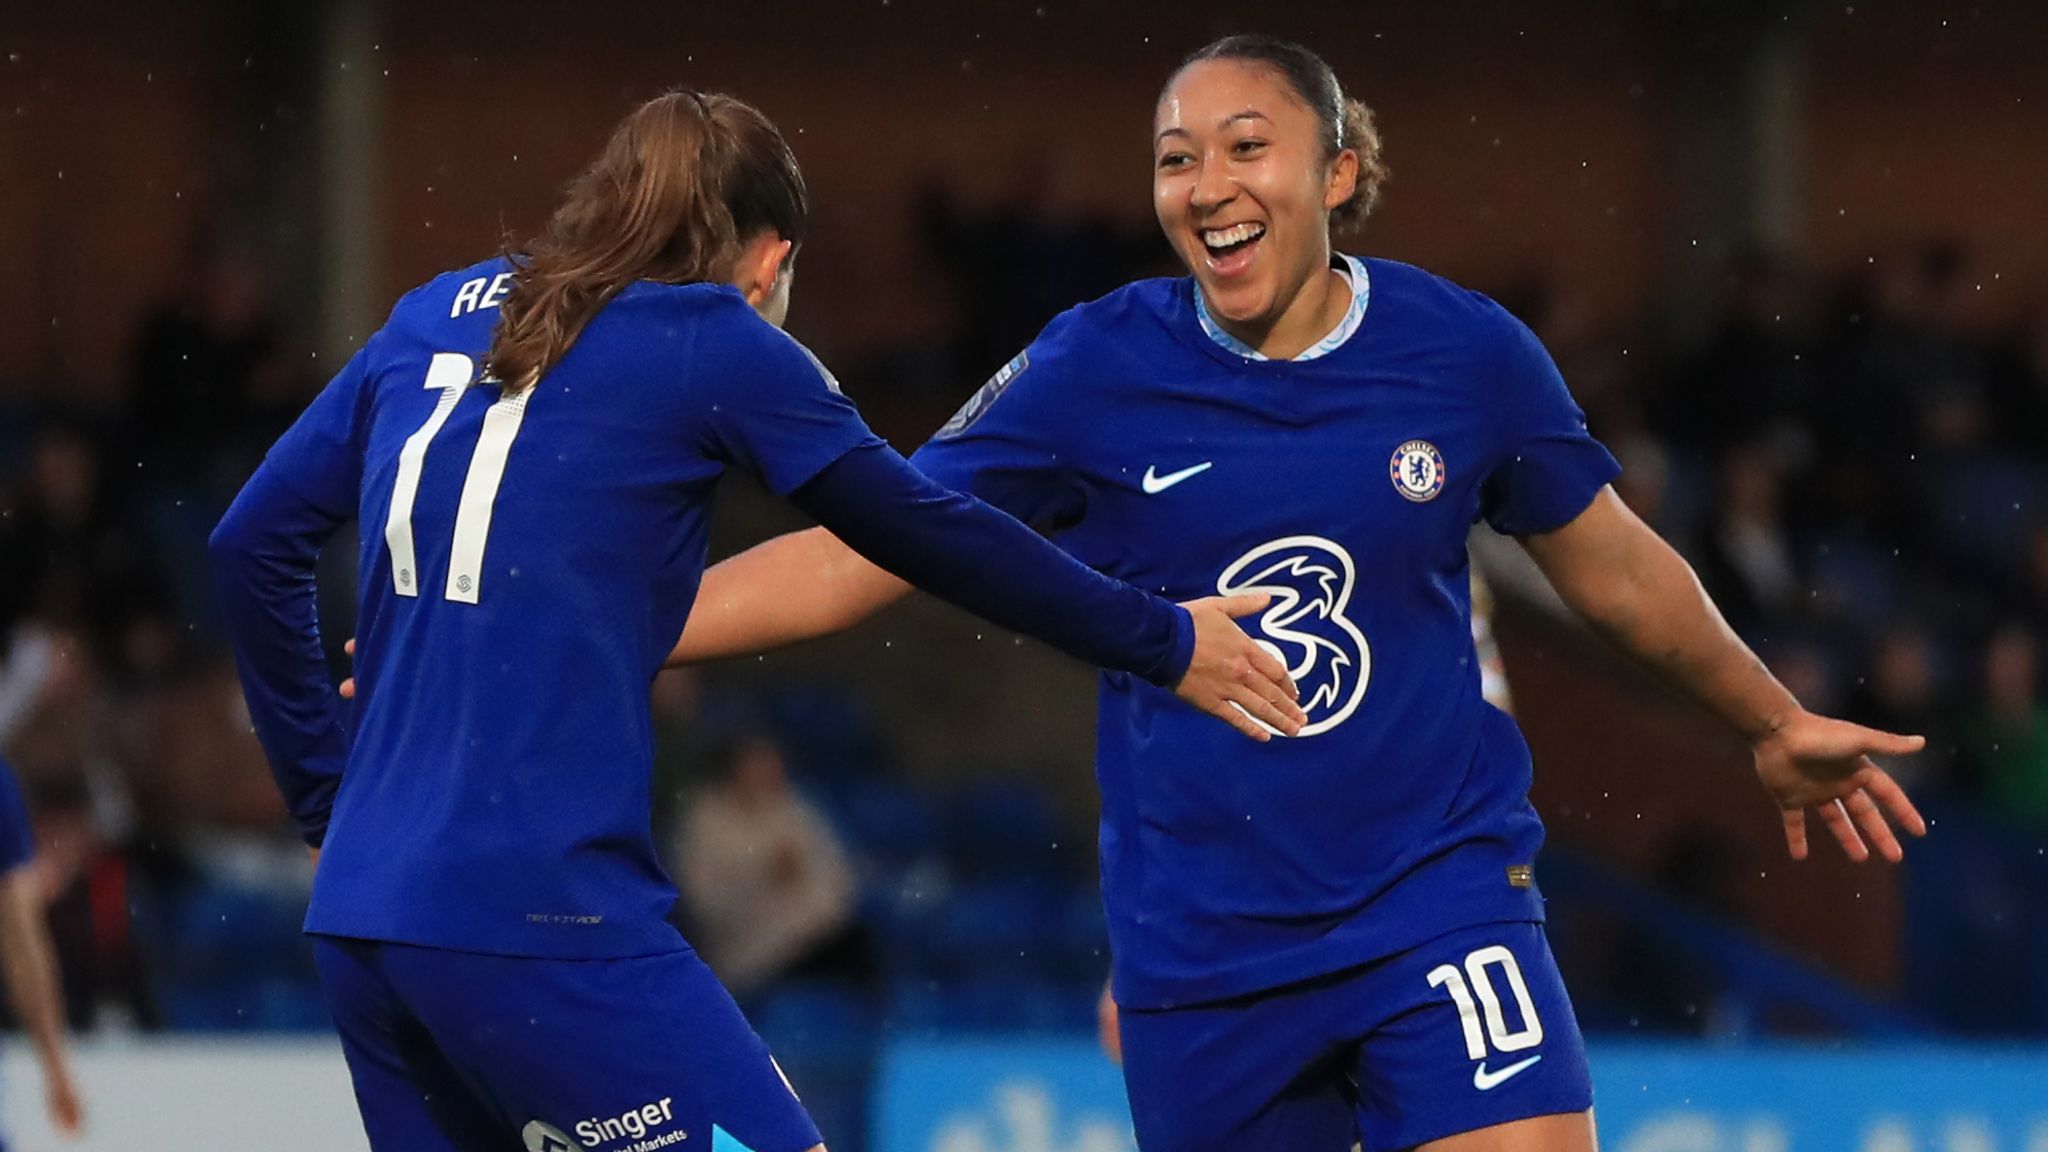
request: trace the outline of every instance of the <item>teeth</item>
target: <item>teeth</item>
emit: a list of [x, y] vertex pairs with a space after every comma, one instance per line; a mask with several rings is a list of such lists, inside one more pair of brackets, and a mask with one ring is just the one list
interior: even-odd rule
[[1210, 249], [1219, 249], [1250, 240], [1263, 235], [1265, 230], [1263, 225], [1248, 222], [1227, 229], [1215, 230], [1205, 230], [1202, 234], [1203, 241]]

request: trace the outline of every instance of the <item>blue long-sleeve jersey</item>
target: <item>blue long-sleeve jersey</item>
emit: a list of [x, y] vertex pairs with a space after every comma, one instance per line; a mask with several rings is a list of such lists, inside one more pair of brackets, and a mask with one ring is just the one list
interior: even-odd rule
[[1579, 515], [1619, 468], [1596, 441], [1536, 337], [1493, 302], [1405, 264], [1345, 259], [1355, 298], [1351, 316], [1304, 360], [1260, 360], [1207, 321], [1191, 279], [1143, 281], [1060, 316], [912, 459], [926, 473], [1052, 531], [1056, 542], [1100, 571], [1176, 597], [1267, 591], [1273, 604], [1246, 625], [1290, 667], [1309, 721], [1299, 737], [1254, 745], [1200, 724], [1156, 689], [1112, 672], [1101, 681], [1098, 740], [1102, 868], [1119, 1004], [1141, 1008], [1228, 998], [1363, 964], [1471, 924], [1542, 918], [1531, 870], [1543, 833], [1528, 796], [1531, 757], [1512, 720], [1483, 701], [1470, 626], [1467, 533], [1477, 518], [1516, 536], [1555, 530]]
[[[724, 286], [633, 284], [608, 304], [539, 384], [517, 396], [477, 377], [511, 272], [502, 259], [443, 276], [411, 293], [272, 450], [213, 536], [217, 577], [254, 725], [303, 834], [324, 848], [306, 925], [312, 932], [505, 954], [581, 958], [636, 956], [685, 946], [663, 918], [676, 897], [651, 841], [649, 685], [683, 626], [703, 572], [711, 493], [727, 467], [751, 470], [904, 578], [1092, 661], [1170, 685], [1189, 665], [1193, 626], [1184, 610], [1085, 569], [1008, 516], [929, 482], [874, 437], [816, 360]], [[324, 676], [312, 591], [313, 564], [325, 539], [350, 518], [362, 525], [354, 726]]]

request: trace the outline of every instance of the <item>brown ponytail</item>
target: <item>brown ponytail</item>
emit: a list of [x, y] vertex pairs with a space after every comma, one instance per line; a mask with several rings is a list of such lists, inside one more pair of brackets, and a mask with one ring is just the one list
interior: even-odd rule
[[503, 303], [487, 360], [487, 374], [514, 391], [529, 386], [561, 359], [593, 316], [618, 292], [637, 279], [677, 284], [728, 280], [744, 243], [767, 230], [800, 245], [808, 216], [807, 192], [794, 156], [774, 124], [750, 105], [726, 95], [676, 91], [648, 101], [624, 118], [594, 163], [574, 180], [542, 232], [514, 260], [514, 284]]
[[1342, 234], [1360, 231], [1373, 210], [1377, 207], [1383, 186], [1391, 175], [1382, 157], [1382, 144], [1371, 109], [1357, 99], [1344, 98], [1339, 147], [1352, 149], [1357, 154], [1358, 166], [1355, 189], [1351, 197], [1331, 211], [1331, 231]]

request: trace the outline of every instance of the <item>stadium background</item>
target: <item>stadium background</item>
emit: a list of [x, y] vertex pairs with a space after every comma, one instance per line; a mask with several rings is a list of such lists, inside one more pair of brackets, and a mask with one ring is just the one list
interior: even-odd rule
[[[738, 92], [790, 134], [817, 201], [791, 320], [881, 430], [909, 448], [1058, 309], [1171, 264], [1149, 218], [1146, 134], [1155, 90], [1185, 50], [1251, 26], [1309, 42], [1378, 113], [1395, 179], [1357, 251], [1413, 261], [1494, 294], [1536, 326], [1627, 472], [1624, 495], [1688, 553], [1743, 633], [1812, 706], [1931, 735], [1931, 753], [1898, 769], [1936, 825], [1899, 870], [1788, 862], [1737, 745], [1570, 626], [1499, 540], [1474, 539], [1501, 596], [1498, 629], [1553, 845], [1541, 868], [1561, 957], [1596, 1053], [1608, 1142], [1645, 1148], [2048, 1147], [2048, 718], [2037, 666], [2048, 601], [2048, 10], [2032, 3], [1296, 3], [1277, 10], [1204, 2], [556, 4], [20, 2], [0, 6], [0, 704], [0, 739], [35, 803], [44, 874], [101, 1147], [127, 1132], [204, 1125], [160, 1147], [266, 1147], [265, 1122], [301, 1147], [360, 1146], [295, 923], [309, 879], [241, 715], [205, 588], [203, 535], [266, 444], [408, 286], [530, 231], [621, 111], [675, 82]], [[1085, 1049], [1105, 962], [1091, 876], [1090, 676], [1065, 660], [921, 600], [827, 644], [663, 679], [662, 832], [687, 853], [691, 812], [765, 736], [843, 851], [851, 914], [801, 966], [749, 989], [748, 1002], [839, 1150], [1118, 1148], [1113, 1071]], [[796, 524], [790, 512], [735, 483], [720, 514], [721, 551]], [[7, 1124], [35, 1133], [34, 1070], [9, 1052]], [[347, 616], [347, 564], [329, 582], [328, 620]]]

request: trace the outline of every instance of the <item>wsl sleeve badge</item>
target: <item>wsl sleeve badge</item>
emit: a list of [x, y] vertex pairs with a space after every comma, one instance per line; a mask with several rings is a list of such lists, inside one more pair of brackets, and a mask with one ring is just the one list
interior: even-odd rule
[[1406, 499], [1419, 503], [1431, 501], [1441, 493], [1445, 482], [1445, 467], [1443, 458], [1436, 446], [1426, 440], [1412, 440], [1402, 444], [1392, 455], [1389, 471], [1395, 489]]
[[1023, 373], [1029, 365], [1028, 350], [1020, 353], [995, 373], [935, 434], [935, 438], [944, 438], [959, 435], [973, 425], [995, 402], [1015, 379]]

